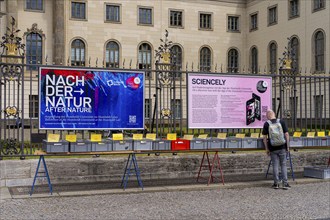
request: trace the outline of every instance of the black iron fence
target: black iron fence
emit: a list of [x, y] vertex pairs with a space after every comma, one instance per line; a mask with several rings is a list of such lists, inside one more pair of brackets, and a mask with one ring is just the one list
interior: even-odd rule
[[[91, 132], [98, 132], [107, 137], [113, 131], [73, 130], [39, 130], [38, 120], [39, 114], [38, 69], [46, 65], [31, 65], [22, 64], [23, 57], [15, 57], [16, 61], [11, 63], [2, 61], [14, 61], [12, 56], [2, 56], [0, 66], [0, 139], [0, 156], [21, 156], [32, 155], [37, 148], [35, 144], [46, 138], [47, 133], [58, 133], [63, 140], [66, 134], [77, 134], [78, 138], [88, 139]], [[150, 132], [155, 133], [162, 138], [168, 133], [177, 133], [179, 137], [188, 134], [208, 134], [215, 137], [218, 132], [224, 132], [229, 136], [239, 133], [248, 134], [262, 131], [259, 129], [247, 129], [241, 128], [231, 129], [227, 128], [211, 129], [188, 129], [187, 124], [187, 74], [192, 73], [205, 74], [197, 71], [180, 71], [173, 65], [156, 63], [156, 69], [142, 70], [148, 72], [145, 83], [145, 124], [146, 128], [144, 131], [128, 130], [123, 131], [127, 136], [135, 132]], [[272, 89], [273, 109], [279, 117], [286, 120], [291, 134], [295, 131], [300, 131], [305, 134], [310, 131], [323, 131], [328, 134], [330, 127], [330, 74], [317, 75], [300, 73], [296, 74], [280, 71], [280, 74], [254, 74], [224, 73], [206, 72], [210, 74], [268, 76], [272, 76]], [[142, 71], [140, 69], [107, 69], [111, 70], [119, 70]], [[104, 69], [95, 67], [84, 67], [84, 69]], [[62, 66], [54, 66], [50, 67], [64, 67]]]
[[[296, 70], [291, 69], [294, 55], [288, 50], [284, 53], [284, 57], [281, 61], [281, 67], [278, 74], [273, 72], [270, 74], [265, 71], [261, 73], [259, 67], [258, 74], [243, 70], [240, 74], [238, 67], [228, 68], [225, 72], [223, 67], [213, 66], [196, 65], [198, 70], [203, 70], [209, 72], [199, 72], [194, 69], [194, 63], [184, 65], [176, 62], [181, 60], [172, 48], [173, 43], [167, 39], [168, 35], [166, 30], [165, 39], [155, 53], [156, 64], [153, 70], [150, 63], [136, 63], [136, 68], [133, 67], [132, 60], [127, 64], [128, 68], [125, 70], [125, 58], [121, 69], [106, 69], [110, 70], [116, 70], [145, 71], [145, 127], [144, 131], [129, 130], [123, 131], [127, 136], [135, 132], [149, 132], [156, 133], [159, 138], [163, 138], [168, 133], [177, 133], [180, 138], [185, 134], [208, 134], [213, 137], [219, 132], [226, 133], [230, 136], [236, 133], [252, 133], [261, 132], [261, 129], [229, 128], [207, 129], [189, 129], [187, 125], [188, 112], [187, 107], [187, 77], [189, 73], [212, 74], [267, 76], [272, 78], [272, 106], [278, 117], [286, 119], [291, 134], [295, 131], [300, 131], [306, 134], [309, 131], [323, 131], [328, 134], [330, 127], [330, 73], [324, 74], [300, 73]], [[40, 142], [45, 139], [48, 133], [59, 133], [62, 140], [66, 134], [77, 134], [77, 138], [87, 139], [92, 132], [99, 132], [108, 137], [113, 131], [71, 130], [40, 130], [38, 122], [39, 114], [39, 79], [39, 68], [45, 66], [54, 68], [63, 66], [47, 65], [47, 56], [45, 60], [46, 65], [39, 64], [34, 58], [26, 64], [24, 52], [24, 45], [21, 38], [16, 36], [19, 31], [15, 29], [15, 20], [12, 19], [11, 28], [7, 28], [7, 32], [0, 43], [0, 48], [4, 49], [0, 57], [0, 159], [4, 156], [19, 156], [23, 158], [28, 155], [33, 155], [36, 149], [40, 148]], [[91, 67], [91, 59], [89, 59], [86, 69], [105, 69], [98, 67], [98, 58], [95, 67]], [[68, 58], [67, 65], [72, 64]], [[69, 68], [83, 68], [78, 66]]]

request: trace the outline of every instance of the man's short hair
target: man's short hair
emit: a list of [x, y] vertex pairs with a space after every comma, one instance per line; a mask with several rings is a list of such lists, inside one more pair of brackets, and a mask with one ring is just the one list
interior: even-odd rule
[[273, 110], [269, 109], [269, 111], [268, 109], [266, 115], [268, 119], [270, 119], [276, 116], [275, 115], [275, 114]]

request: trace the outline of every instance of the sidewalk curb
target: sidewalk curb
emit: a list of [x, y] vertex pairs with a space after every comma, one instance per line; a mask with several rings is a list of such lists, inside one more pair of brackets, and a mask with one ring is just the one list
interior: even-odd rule
[[[243, 182], [225, 183], [225, 186], [221, 183], [215, 183], [208, 185], [205, 182], [205, 185], [183, 185], [152, 187], [148, 187], [143, 190], [140, 188], [129, 188], [125, 190], [119, 188], [113, 189], [82, 191], [57, 192], [53, 192], [53, 194], [46, 193], [34, 194], [31, 197], [29, 194], [25, 195], [11, 195], [7, 187], [1, 187], [1, 196], [0, 203], [10, 199], [33, 199], [38, 198], [61, 197], [68, 197], [91, 196], [99, 195], [120, 194], [137, 194], [142, 193], [165, 192], [173, 192], [196, 191], [214, 190], [229, 189], [240, 189], [256, 187], [270, 187], [272, 180], [268, 179], [268, 180], [257, 181]], [[293, 186], [299, 184], [309, 184], [323, 182], [328, 182], [330, 185], [330, 179], [320, 179], [304, 178], [289, 182]]]

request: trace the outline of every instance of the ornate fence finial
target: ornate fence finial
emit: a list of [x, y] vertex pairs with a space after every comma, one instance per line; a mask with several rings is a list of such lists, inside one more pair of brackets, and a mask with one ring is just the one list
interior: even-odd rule
[[285, 51], [283, 53], [283, 57], [278, 59], [280, 60], [280, 73], [284, 74], [288, 74], [291, 75], [296, 73], [295, 65], [292, 65], [296, 62], [295, 57], [295, 55], [292, 48], [291, 43], [291, 42], [290, 38], [287, 38], [289, 42], [287, 47], [285, 47]]
[[5, 51], [7, 52], [7, 55], [15, 56], [19, 55], [20, 56], [24, 56], [25, 52], [25, 44], [21, 44], [22, 38], [17, 36], [18, 32], [20, 32], [20, 30], [15, 28], [16, 24], [16, 19], [15, 21], [14, 17], [11, 17], [12, 21], [10, 22], [11, 26], [11, 28], [7, 27], [6, 32], [2, 38], [3, 41], [1, 41], [0, 46], [3, 50], [1, 54], [2, 55], [4, 55]]
[[170, 64], [172, 56], [173, 56], [172, 48], [173, 42], [168, 40], [168, 32], [169, 31], [165, 30], [165, 40], [161, 39], [160, 38], [161, 44], [158, 48], [158, 50], [155, 50], [155, 55], [156, 61], [157, 63]]

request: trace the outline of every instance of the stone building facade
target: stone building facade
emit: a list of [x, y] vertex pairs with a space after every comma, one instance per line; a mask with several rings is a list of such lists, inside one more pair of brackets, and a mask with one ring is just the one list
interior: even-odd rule
[[[330, 6], [328, 0], [269, 0], [265, 1], [257, 0], [159, 0], [155, 1], [105, 0], [0, 0], [0, 34], [3, 35], [10, 21], [11, 16], [15, 18], [23, 36], [23, 42], [26, 46], [26, 62], [31, 63], [82, 66], [114, 67], [140, 69], [154, 68], [155, 58], [155, 50], [160, 44], [159, 38], [163, 38], [165, 30], [169, 30], [169, 38], [173, 42], [178, 55], [176, 63], [181, 63], [182, 70], [191, 69], [198, 71], [261, 73], [277, 72], [279, 68], [278, 58], [282, 57], [282, 53], [290, 41], [294, 49], [297, 69], [302, 72], [313, 73], [330, 73]], [[185, 103], [181, 103], [181, 108], [186, 110]], [[33, 89], [33, 93], [37, 95], [37, 91]]]
[[[292, 38], [297, 48], [298, 64], [301, 69], [316, 70], [329, 72], [330, 48], [329, 44], [330, 26], [330, 8], [326, 0], [313, 0], [309, 1], [295, 0], [271, 0], [267, 1], [249, 0], [198, 0], [194, 1], [178, 0], [139, 1], [117, 0], [108, 1], [104, 0], [8, 0], [1, 2], [1, 36], [12, 15], [17, 21], [17, 26], [24, 34], [24, 44], [28, 40], [27, 36], [31, 33], [39, 34], [42, 43], [41, 54], [31, 54], [32, 57], [36, 55], [38, 61], [45, 64], [47, 56], [47, 63], [64, 64], [73, 61], [84, 61], [78, 64], [87, 64], [90, 58], [93, 65], [98, 58], [99, 66], [111, 59], [121, 67], [124, 60], [139, 64], [139, 51], [151, 52], [150, 60], [143, 60], [154, 65], [154, 50], [158, 48], [160, 43], [159, 39], [163, 37], [166, 29], [169, 31], [171, 40], [182, 50], [182, 64], [191, 63], [200, 64], [199, 67], [214, 70], [216, 63], [219, 69], [223, 65], [223, 72], [230, 70], [242, 72], [243, 70], [258, 71], [271, 70], [271, 53], [272, 49], [278, 59], [288, 42], [287, 38]], [[82, 46], [74, 40], [79, 40], [84, 48], [82, 58], [72, 56], [73, 51], [72, 47]], [[319, 39], [323, 39], [322, 52], [316, 51], [315, 43]], [[315, 56], [321, 56], [323, 64], [315, 64]], [[27, 56], [32, 52], [27, 47]], [[115, 52], [107, 54], [107, 46], [109, 51]], [[36, 59], [29, 57], [30, 61]]]

